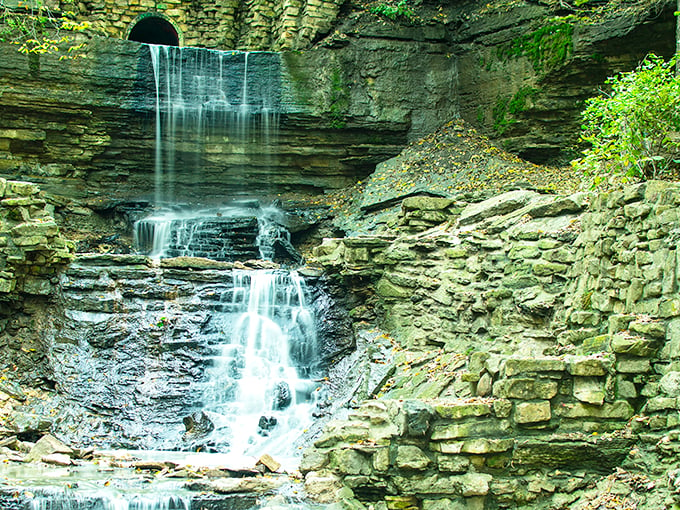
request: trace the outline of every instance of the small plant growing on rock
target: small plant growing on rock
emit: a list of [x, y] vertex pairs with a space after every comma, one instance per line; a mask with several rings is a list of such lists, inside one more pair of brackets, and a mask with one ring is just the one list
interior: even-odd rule
[[408, 0], [400, 0], [396, 6], [390, 5], [383, 3], [371, 7], [370, 12], [377, 15], [382, 16], [393, 21], [395, 21], [400, 18], [404, 19], [408, 21], [413, 21], [415, 18], [415, 12], [408, 4]]
[[574, 162], [575, 166], [594, 178], [594, 185], [601, 183], [608, 174], [622, 177], [624, 181], [632, 179], [653, 179], [674, 177], [680, 169], [680, 77], [675, 75], [675, 58], [668, 62], [655, 55], [650, 55], [634, 71], [623, 73], [608, 79], [606, 83], [611, 86], [611, 91], [587, 101], [587, 106], [582, 114], [583, 120], [581, 140], [590, 143], [591, 147], [584, 151], [584, 157]]

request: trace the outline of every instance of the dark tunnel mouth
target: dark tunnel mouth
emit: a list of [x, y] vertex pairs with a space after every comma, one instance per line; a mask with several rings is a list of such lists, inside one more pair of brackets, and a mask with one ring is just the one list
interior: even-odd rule
[[180, 35], [174, 25], [168, 20], [161, 16], [152, 14], [147, 14], [137, 20], [133, 23], [127, 39], [133, 41], [150, 44], [156, 44], [170, 46], [180, 46]]

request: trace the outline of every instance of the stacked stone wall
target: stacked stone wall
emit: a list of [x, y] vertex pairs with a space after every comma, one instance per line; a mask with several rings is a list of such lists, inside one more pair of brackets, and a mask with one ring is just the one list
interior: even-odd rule
[[[313, 40], [328, 33], [337, 16], [341, 0], [287, 0], [283, 2], [264, 0], [224, 0], [213, 3], [182, 2], [177, 0], [85, 0], [77, 4], [79, 20], [89, 22], [94, 30], [111, 37], [126, 38], [135, 22], [143, 15], [160, 15], [174, 24], [181, 34], [184, 45], [225, 50], [274, 50], [307, 48]], [[71, 4], [63, 4], [64, 10], [72, 10]]]
[[[554, 200], [532, 192], [515, 191], [477, 203], [449, 199], [416, 197], [403, 200], [400, 227], [408, 234], [395, 239], [352, 238], [326, 241], [315, 251], [320, 264], [340, 270], [345, 276], [360, 275], [372, 279], [375, 298], [373, 305], [385, 328], [396, 334], [405, 346], [419, 348], [439, 347], [464, 354], [469, 349], [513, 353], [518, 349], [541, 354], [555, 346], [554, 338], [564, 326], [563, 308], [569, 272], [576, 256], [573, 245], [579, 231], [578, 212], [585, 206], [585, 196], [579, 195]], [[451, 226], [456, 223], [460, 226], [450, 233], [435, 230], [425, 235], [420, 233], [439, 224]]]
[[679, 185], [672, 183], [650, 182], [607, 193], [552, 198], [519, 191], [479, 202], [423, 197], [404, 199], [399, 222], [406, 233], [394, 237], [327, 240], [315, 251], [319, 262], [341, 279], [373, 295], [354, 317], [377, 319], [406, 351], [396, 356], [396, 367], [372, 401], [367, 401], [348, 420], [330, 425], [303, 462], [309, 492], [316, 493], [323, 487], [344, 487], [336, 497], [376, 502], [384, 508], [586, 508], [599, 495], [588, 490], [618, 484], [617, 502], [655, 509], [679, 502], [674, 482], [680, 467], [674, 457], [680, 449], [680, 402], [678, 273], [677, 252]]
[[305, 455], [301, 467], [306, 476], [308, 490], [314, 494], [324, 491], [331, 494], [343, 486], [352, 490], [351, 495], [366, 501], [380, 501], [387, 508], [503, 508], [523, 506], [542, 497], [566, 504], [579, 498], [576, 491], [620, 464], [633, 445], [633, 435], [627, 425], [635, 413], [632, 403], [616, 396], [611, 382], [616, 376], [613, 360], [603, 356], [572, 356], [564, 358], [507, 358], [491, 369], [497, 374], [492, 397], [438, 400], [390, 399], [366, 402], [352, 413], [348, 420], [332, 422]]
[[0, 179], [0, 299], [7, 298], [17, 292], [35, 295], [47, 295], [51, 293], [54, 285], [58, 280], [58, 270], [71, 260], [74, 245], [61, 237], [59, 230], [37, 185], [30, 183]]

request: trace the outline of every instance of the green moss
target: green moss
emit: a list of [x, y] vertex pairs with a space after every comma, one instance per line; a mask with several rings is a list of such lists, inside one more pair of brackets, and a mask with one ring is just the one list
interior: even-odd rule
[[340, 69], [334, 69], [330, 77], [330, 94], [328, 112], [328, 116], [330, 120], [329, 126], [334, 129], [341, 129], [346, 126], [346, 122], [345, 118], [349, 104], [349, 89], [345, 82]]
[[508, 127], [518, 121], [509, 117], [509, 115], [515, 115], [525, 110], [526, 106], [527, 98], [531, 97], [537, 93], [538, 89], [531, 87], [522, 87], [511, 97], [499, 97], [493, 109], [493, 129], [500, 135], [504, 134]]
[[292, 91], [295, 95], [297, 101], [302, 104], [310, 105], [314, 102], [312, 91], [318, 87], [312, 79], [312, 75], [307, 72], [308, 66], [308, 61], [301, 51], [291, 51], [281, 53], [282, 58], [288, 79], [292, 87]]
[[498, 57], [502, 60], [509, 58], [527, 57], [531, 61], [535, 71], [539, 73], [544, 73], [556, 68], [563, 64], [573, 51], [573, 25], [567, 21], [552, 23], [530, 33], [521, 36], [500, 47], [498, 51]]

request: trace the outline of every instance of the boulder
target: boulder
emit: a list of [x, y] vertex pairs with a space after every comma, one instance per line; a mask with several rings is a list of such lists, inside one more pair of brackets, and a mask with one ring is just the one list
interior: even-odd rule
[[258, 423], [258, 434], [263, 436], [267, 436], [269, 432], [275, 428], [278, 422], [275, 416], [261, 416]]
[[25, 459], [26, 462], [33, 462], [40, 461], [45, 457], [55, 454], [63, 454], [67, 456], [72, 456], [74, 452], [71, 448], [55, 437], [50, 434], [46, 434], [35, 444], [28, 454]]
[[183, 418], [183, 421], [186, 431], [183, 437], [184, 441], [191, 442], [204, 437], [214, 430], [215, 426], [207, 414], [202, 411], [199, 411]]
[[263, 454], [256, 463], [256, 467], [263, 466], [267, 470], [271, 472], [277, 472], [281, 468], [281, 464], [269, 455], [267, 454]]
[[275, 386], [273, 392], [273, 398], [272, 405], [274, 410], [282, 410], [287, 408], [291, 405], [292, 401], [292, 395], [289, 387], [287, 383], [283, 381], [279, 381]]

